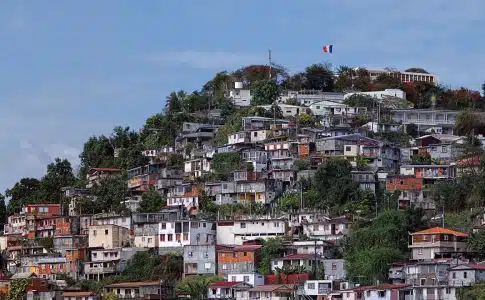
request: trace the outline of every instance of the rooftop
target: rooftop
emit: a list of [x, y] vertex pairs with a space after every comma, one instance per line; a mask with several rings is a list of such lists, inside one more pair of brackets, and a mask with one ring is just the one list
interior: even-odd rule
[[448, 234], [462, 237], [466, 237], [469, 236], [465, 233], [460, 232], [453, 230], [440, 227], [433, 227], [435, 228], [431, 228], [424, 230], [412, 233], [412, 235], [425, 234]]

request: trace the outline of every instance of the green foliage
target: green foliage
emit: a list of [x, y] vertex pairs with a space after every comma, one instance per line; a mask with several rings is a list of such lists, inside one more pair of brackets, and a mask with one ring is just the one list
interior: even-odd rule
[[421, 73], [428, 74], [428, 73], [425, 69], [421, 68], [417, 68], [413, 67], [415, 68], [409, 68], [404, 71], [406, 72]]
[[283, 267], [281, 268], [276, 267], [275, 270], [276, 274], [282, 274], [287, 275], [304, 273], [312, 270], [308, 269], [306, 268], [308, 267], [301, 265], [283, 265]]
[[[342, 214], [348, 209], [355, 211], [354, 209], [360, 210], [362, 212], [367, 212], [372, 208], [370, 207], [364, 209], [363, 204], [368, 203], [368, 205], [372, 205], [369, 201], [368, 194], [359, 189], [359, 184], [353, 181], [351, 175], [352, 167], [348, 161], [344, 159], [330, 159], [320, 166], [316, 173], [314, 183], [320, 197], [319, 203], [315, 204], [317, 208], [327, 208], [336, 214]], [[308, 206], [305, 202], [305, 206], [308, 207]]]
[[116, 300], [118, 299], [117, 295], [113, 292], [112, 292], [110, 293], [109, 293], [105, 295], [103, 295], [103, 300]]
[[345, 254], [347, 275], [350, 280], [356, 282], [363, 284], [373, 284], [378, 280], [381, 282], [386, 282], [390, 263], [406, 257], [407, 253], [408, 236], [408, 232], [412, 232], [424, 225], [421, 222], [423, 214], [422, 211], [407, 210], [406, 212], [386, 210], [377, 217], [372, 223], [365, 225], [358, 225], [350, 231], [348, 239], [348, 247]]
[[28, 279], [15, 279], [10, 281], [10, 283], [7, 300], [23, 300], [26, 296], [27, 292], [27, 288], [29, 283]]
[[399, 147], [408, 147], [410, 143], [410, 135], [407, 134], [403, 132], [397, 131], [399, 132], [385, 132], [373, 133], [369, 133], [369, 137], [376, 139], [393, 144]]
[[91, 209], [97, 213], [113, 211], [120, 213], [126, 211], [126, 207], [122, 203], [128, 195], [128, 191], [126, 182], [127, 180], [126, 174], [107, 177], [101, 180], [100, 184], [96, 184], [93, 188], [93, 194], [97, 197], [96, 201], [91, 202], [95, 206]]
[[241, 119], [244, 117], [251, 116], [255, 115], [255, 111], [250, 108], [238, 109], [234, 114], [227, 118], [225, 124], [217, 131], [215, 139], [216, 142], [219, 146], [227, 144], [228, 140], [228, 135], [242, 130], [242, 123]]
[[426, 154], [419, 154], [411, 156], [411, 164], [416, 165], [430, 165], [431, 163], [431, 157], [429, 153], [424, 153]]
[[368, 111], [372, 111], [376, 109], [377, 108], [379, 104], [377, 99], [368, 95], [358, 94], [354, 94], [344, 100], [344, 104], [345, 104], [352, 107], [363, 107], [367, 108]]
[[485, 253], [485, 231], [481, 230], [480, 231], [473, 233], [470, 235], [468, 240], [470, 248], [473, 251], [481, 254]]
[[280, 89], [278, 84], [273, 80], [261, 80], [254, 83], [251, 90], [252, 95], [251, 104], [254, 105], [265, 105], [274, 103], [280, 95]]
[[265, 205], [260, 202], [251, 202], [247, 203], [237, 203], [218, 205], [215, 206], [215, 211], [219, 213], [219, 218], [231, 218], [246, 215], [261, 215], [265, 214], [266, 210]]
[[221, 180], [226, 180], [229, 178], [233, 171], [237, 170], [243, 166], [241, 159], [240, 154], [236, 152], [229, 152], [227, 153], [217, 153], [213, 155], [212, 165], [211, 166], [216, 177]]
[[179, 154], [170, 154], [168, 157], [167, 163], [167, 167], [176, 169], [177, 168], [181, 169], [182, 168], [184, 167], [184, 160], [183, 155]]
[[61, 193], [61, 188], [64, 187], [71, 186], [75, 183], [76, 179], [73, 174], [73, 170], [69, 161], [65, 159], [56, 158], [54, 162], [49, 164], [47, 167], [47, 171], [46, 175], [42, 178], [41, 182], [40, 193], [41, 201], [49, 203], [60, 203], [62, 199]]
[[57, 273], [56, 276], [56, 280], [64, 280], [68, 286], [74, 286], [76, 283], [76, 279], [75, 281], [72, 277], [65, 273]]
[[40, 237], [42, 238], [38, 238], [38, 242], [40, 246], [41, 246], [48, 251], [52, 251], [53, 247], [54, 247], [53, 238], [49, 237]]
[[329, 66], [321, 64], [315, 64], [308, 66], [305, 70], [305, 88], [310, 90], [333, 91], [334, 87], [334, 77], [332, 72]]
[[356, 69], [345, 66], [340, 66], [337, 71], [338, 76], [335, 82], [335, 91], [343, 92], [351, 90], [368, 91], [371, 81], [371, 79], [368, 71], [362, 68]]
[[412, 137], [415, 138], [419, 136], [418, 127], [416, 124], [412, 123], [411, 124], [407, 124], [406, 127], [405, 132]]
[[110, 142], [109, 138], [103, 135], [97, 137], [94, 136], [89, 138], [87, 142], [84, 145], [83, 150], [80, 155], [80, 166], [79, 177], [83, 179], [86, 177], [87, 172], [89, 168], [104, 167], [110, 168], [112, 167], [116, 167], [115, 163], [114, 154], [114, 149]]
[[284, 252], [283, 240], [280, 238], [271, 238], [264, 240], [262, 240], [263, 244], [260, 255], [260, 264], [258, 268], [258, 272], [263, 275], [271, 274], [271, 260], [282, 256]]
[[298, 159], [294, 161], [293, 166], [297, 171], [305, 170], [309, 170], [311, 166], [311, 165], [310, 161], [306, 160]]
[[162, 197], [162, 196], [159, 192], [155, 190], [154, 186], [150, 186], [150, 187], [149, 191], [142, 194], [142, 198], [140, 202], [138, 211], [141, 212], [159, 212], [162, 207], [166, 206], [166, 199]]
[[285, 192], [279, 200], [279, 202], [278, 207], [283, 211], [289, 212], [290, 211], [296, 210], [300, 208], [300, 196], [298, 192]]
[[466, 136], [473, 134], [483, 133], [485, 130], [485, 120], [483, 115], [470, 111], [463, 111], [458, 114], [456, 119], [455, 128], [455, 134], [459, 135]]
[[5, 202], [5, 197], [4, 195], [0, 193], [0, 227], [2, 223], [3, 224], [6, 224], [7, 222], [7, 208]]
[[190, 296], [190, 299], [194, 299], [199, 300], [207, 299], [208, 295], [207, 294], [208, 286], [212, 283], [224, 280], [218, 276], [210, 275], [202, 275], [200, 276], [189, 276], [183, 279], [178, 285], [176, 289], [177, 293]]
[[11, 189], [7, 189], [5, 193], [6, 197], [10, 198], [9, 203], [8, 201], [7, 211], [9, 215], [21, 212], [22, 206], [28, 203], [37, 203], [41, 200], [39, 198], [40, 184], [41, 184], [39, 180], [34, 178], [22, 178], [19, 182], [15, 183], [15, 184]]
[[457, 289], [456, 295], [457, 299], [458, 300], [485, 300], [485, 282], [474, 283], [471, 287], [464, 287]]

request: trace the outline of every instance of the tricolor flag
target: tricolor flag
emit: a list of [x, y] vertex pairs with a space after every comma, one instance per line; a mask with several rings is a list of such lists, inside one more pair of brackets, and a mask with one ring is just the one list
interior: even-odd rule
[[324, 53], [332, 53], [333, 47], [333, 45], [323, 45], [322, 49]]

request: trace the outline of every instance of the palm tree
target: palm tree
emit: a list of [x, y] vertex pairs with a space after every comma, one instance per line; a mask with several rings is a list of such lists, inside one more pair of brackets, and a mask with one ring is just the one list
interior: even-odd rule
[[190, 296], [190, 299], [203, 300], [208, 298], [208, 286], [212, 283], [223, 280], [217, 276], [190, 276], [181, 281], [177, 287], [177, 292], [181, 294], [188, 295]]

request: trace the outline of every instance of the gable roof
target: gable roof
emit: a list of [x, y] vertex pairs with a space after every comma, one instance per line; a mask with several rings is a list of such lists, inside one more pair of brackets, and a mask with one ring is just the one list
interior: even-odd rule
[[209, 289], [226, 288], [232, 288], [240, 286], [243, 287], [249, 287], [249, 285], [243, 282], [234, 282], [218, 281], [220, 282], [215, 282], [209, 285], [208, 287]]
[[452, 269], [458, 269], [463, 268], [467, 269], [480, 270], [484, 270], [485, 272], [485, 264], [462, 264], [449, 268]]
[[469, 235], [468, 234], [445, 228], [439, 227], [433, 227], [435, 228], [431, 228], [424, 230], [412, 233], [412, 235], [423, 234], [448, 234], [462, 237], [466, 237]]

